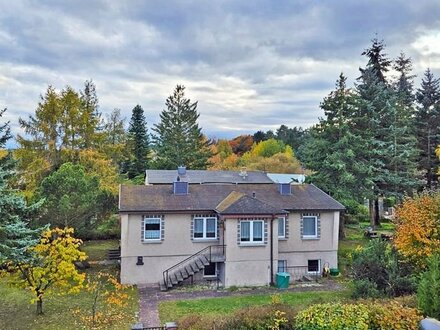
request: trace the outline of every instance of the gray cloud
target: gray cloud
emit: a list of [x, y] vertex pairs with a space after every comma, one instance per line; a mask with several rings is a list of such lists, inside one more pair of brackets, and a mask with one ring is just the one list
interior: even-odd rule
[[339, 73], [345, 71], [351, 85], [358, 75], [358, 68], [366, 63], [361, 54], [375, 34], [386, 41], [388, 54], [395, 58], [402, 49], [414, 59], [414, 68], [419, 80], [427, 66], [432, 67], [437, 76], [440, 71], [440, 4], [436, 1], [337, 1], [325, 2], [297, 1], [160, 1], [71, 1], [17, 1], [0, 3], [0, 107], [8, 106], [6, 119], [10, 120], [14, 133], [20, 132], [17, 118], [34, 112], [40, 95], [50, 83], [60, 89], [68, 84], [79, 90], [86, 79], [93, 79], [97, 86], [102, 112], [107, 113], [117, 106], [128, 119], [131, 109], [138, 103], [146, 109], [149, 125], [157, 122], [165, 100], [177, 83], [184, 83], [190, 99], [199, 101], [200, 123], [209, 136], [228, 137], [261, 129], [276, 129], [280, 124], [310, 126], [322, 115], [319, 104], [332, 88]]

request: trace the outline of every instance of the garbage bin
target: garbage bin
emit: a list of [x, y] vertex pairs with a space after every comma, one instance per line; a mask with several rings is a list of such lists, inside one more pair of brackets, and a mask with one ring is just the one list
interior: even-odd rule
[[277, 288], [284, 289], [289, 288], [290, 274], [286, 272], [280, 272], [276, 274], [276, 280]]

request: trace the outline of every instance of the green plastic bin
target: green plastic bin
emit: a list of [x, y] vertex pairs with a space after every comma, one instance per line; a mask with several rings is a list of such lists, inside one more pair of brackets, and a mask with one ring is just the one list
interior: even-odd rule
[[289, 287], [290, 275], [289, 273], [285, 272], [280, 272], [276, 274], [276, 280], [277, 288], [283, 289], [287, 289]]
[[333, 276], [337, 276], [341, 273], [340, 272], [338, 268], [330, 268], [330, 275]]

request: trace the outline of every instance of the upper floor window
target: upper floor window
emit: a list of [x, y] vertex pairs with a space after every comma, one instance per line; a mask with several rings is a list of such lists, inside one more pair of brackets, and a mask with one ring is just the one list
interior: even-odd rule
[[303, 238], [317, 238], [318, 236], [318, 225], [317, 216], [303, 216]]
[[145, 217], [144, 220], [144, 240], [160, 240], [161, 238], [161, 218], [157, 217]]
[[285, 237], [286, 239], [286, 222], [285, 217], [279, 217], [278, 220], [278, 238], [284, 239]]
[[260, 220], [247, 220], [245, 221], [241, 221], [240, 224], [240, 241], [243, 243], [263, 243], [263, 235], [264, 221]]
[[197, 217], [195, 218], [194, 219], [194, 239], [216, 239], [217, 237], [217, 219], [214, 217]]

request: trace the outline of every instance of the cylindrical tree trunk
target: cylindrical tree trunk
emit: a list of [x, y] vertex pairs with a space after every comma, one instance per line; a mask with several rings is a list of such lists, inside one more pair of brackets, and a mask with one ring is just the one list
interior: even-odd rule
[[43, 314], [43, 301], [41, 297], [39, 297], [37, 301], [37, 315], [39, 315]]

